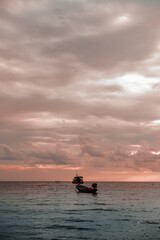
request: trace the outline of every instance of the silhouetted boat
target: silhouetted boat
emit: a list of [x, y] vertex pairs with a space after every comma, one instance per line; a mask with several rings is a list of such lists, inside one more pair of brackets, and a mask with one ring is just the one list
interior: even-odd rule
[[88, 187], [78, 184], [76, 187], [77, 192], [86, 193], [96, 193], [97, 191], [97, 184], [95, 183], [93, 183], [91, 187]]
[[83, 184], [84, 183], [83, 178], [84, 177], [80, 176], [77, 175], [73, 178], [72, 183], [75, 184], [81, 184], [79, 183]]

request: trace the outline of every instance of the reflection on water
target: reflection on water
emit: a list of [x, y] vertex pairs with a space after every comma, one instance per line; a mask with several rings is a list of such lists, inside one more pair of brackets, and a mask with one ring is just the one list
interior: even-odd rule
[[68, 182], [0, 182], [0, 239], [5, 240], [46, 239], [44, 240], [63, 239], [77, 239], [120, 240], [124, 240], [128, 239], [133, 240], [160, 240], [160, 183], [118, 183], [104, 182], [98, 183], [98, 194], [94, 194], [76, 193], [74, 189], [74, 185]]

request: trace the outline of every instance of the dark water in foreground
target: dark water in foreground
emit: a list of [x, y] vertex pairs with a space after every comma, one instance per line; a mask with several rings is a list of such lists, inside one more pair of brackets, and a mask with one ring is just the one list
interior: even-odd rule
[[[104, 182], [98, 183], [99, 192], [95, 195], [91, 194], [77, 193], [74, 190], [74, 185], [68, 182], [62, 182], [58, 183], [52, 182], [0, 182], [0, 240], [40, 240], [69, 239], [112, 240], [132, 240], [160, 240], [160, 183], [114, 183]], [[90, 183], [85, 184], [90, 186]]]

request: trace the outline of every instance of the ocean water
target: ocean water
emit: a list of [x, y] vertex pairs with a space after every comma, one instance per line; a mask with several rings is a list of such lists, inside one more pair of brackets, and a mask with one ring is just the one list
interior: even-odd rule
[[[98, 182], [98, 194], [77, 193], [73, 184], [69, 182], [0, 182], [0, 240], [44, 240], [73, 239], [77, 240], [81, 239], [98, 240], [160, 240], [160, 183], [131, 183], [109, 182]], [[85, 185], [91, 185], [91, 183], [85, 183]]]

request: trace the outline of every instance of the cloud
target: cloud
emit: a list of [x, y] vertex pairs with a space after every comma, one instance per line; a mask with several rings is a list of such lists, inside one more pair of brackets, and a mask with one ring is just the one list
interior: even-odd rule
[[95, 146], [93, 144], [91, 139], [89, 138], [81, 138], [83, 137], [79, 138], [80, 148], [81, 146], [81, 152], [82, 156], [85, 154], [87, 154], [92, 157], [104, 157], [104, 153], [99, 149]]
[[16, 165], [18, 161], [18, 164], [30, 167], [41, 165], [46, 167], [50, 165], [62, 166], [63, 168], [67, 167], [75, 169], [86, 168], [86, 167], [95, 168], [99, 171], [103, 169], [107, 169], [107, 171], [135, 171], [142, 172], [146, 171], [155, 172], [160, 172], [159, 165], [160, 158], [159, 151], [159, 146], [152, 146], [147, 142], [143, 143], [138, 146], [129, 146], [117, 144], [109, 143], [108, 141], [108, 145], [104, 144], [95, 145], [95, 138], [94, 142], [88, 137], [80, 137], [78, 143], [79, 141], [79, 146], [77, 145], [74, 147], [62, 142], [58, 145], [53, 143], [43, 142], [27, 143], [22, 145], [18, 145], [18, 149], [14, 150], [10, 147], [6, 145], [0, 145], [0, 158], [1, 164], [5, 163], [9, 165], [10, 160], [15, 161]]
[[20, 156], [19, 154], [8, 146], [4, 144], [0, 144], [0, 160], [19, 160]]
[[[43, 163], [61, 165], [74, 165], [75, 167], [91, 165], [97, 167], [104, 167], [111, 169], [135, 169], [139, 170], [144, 168], [155, 171], [158, 167], [159, 156], [152, 153], [151, 149], [137, 149], [135, 154], [131, 155], [130, 145], [140, 145], [145, 139], [151, 147], [159, 135], [159, 96], [160, 92], [159, 83], [159, 71], [160, 47], [159, 23], [160, 17], [159, 11], [160, 5], [158, 1], [126, 1], [116, 0], [111, 3], [107, 1], [59, 0], [53, 1], [39, 0], [41, 1], [29, 0], [26, 5], [25, 0], [5, 1], [0, 0], [0, 30], [1, 34], [0, 51], [0, 142], [0, 158], [4, 160], [16, 160], [29, 164]], [[30, 141], [32, 147], [24, 145]], [[61, 147], [56, 148], [60, 143]]]
[[26, 149], [25, 153], [29, 158], [31, 160], [27, 162], [30, 164], [51, 164], [62, 165], [66, 165], [70, 164], [70, 160], [68, 156], [65, 151], [61, 150], [57, 145], [56, 147], [52, 146], [52, 147], [47, 145], [41, 144], [38, 145], [40, 146], [36, 146], [32, 145], [30, 148]]
[[0, 160], [6, 161], [11, 160], [19, 161], [19, 163], [33, 166], [37, 164], [49, 164], [64, 165], [68, 165], [72, 162], [71, 161], [68, 156], [68, 155], [65, 151], [61, 149], [61, 147], [57, 145], [55, 146], [52, 144], [45, 144], [40, 142], [36, 144], [27, 143], [20, 146], [19, 144], [18, 149], [14, 150], [10, 147], [8, 145], [2, 144], [0, 146]]

